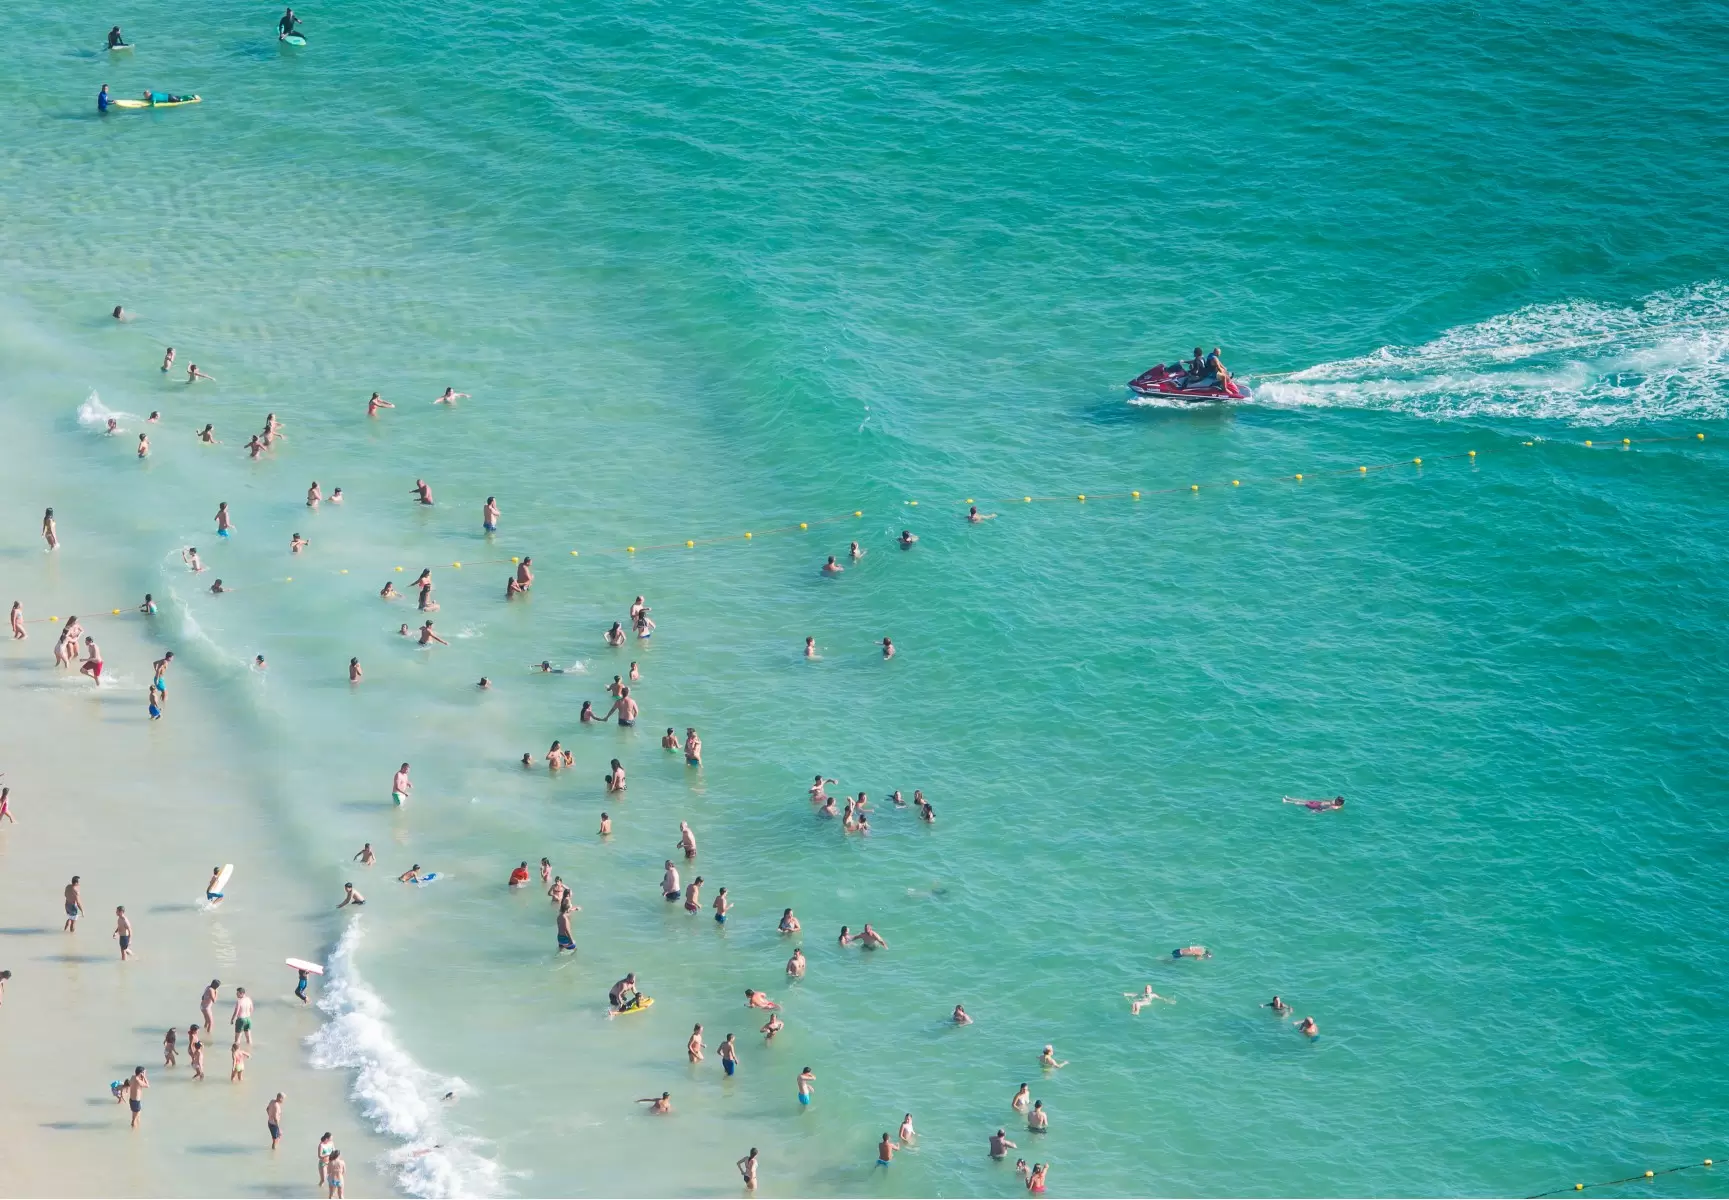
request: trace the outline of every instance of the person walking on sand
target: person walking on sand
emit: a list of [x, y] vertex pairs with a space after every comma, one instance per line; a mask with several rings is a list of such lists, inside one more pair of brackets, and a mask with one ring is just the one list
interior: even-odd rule
[[213, 1018], [214, 1008], [218, 998], [221, 981], [213, 978], [202, 993], [199, 1007], [203, 1020], [203, 1028], [207, 1034], [213, 1031]]
[[122, 1086], [121, 1091], [128, 1104], [131, 1113], [130, 1127], [136, 1129], [140, 1125], [142, 1091], [150, 1087], [145, 1068], [141, 1065], [135, 1067], [135, 1071]]
[[130, 956], [130, 949], [132, 938], [132, 926], [126, 914], [124, 906], [116, 906], [116, 927], [113, 935], [118, 939], [121, 960], [126, 961]]
[[271, 1139], [271, 1150], [277, 1150], [281, 1139], [281, 1125], [285, 1095], [279, 1091], [267, 1105], [265, 1111], [268, 1129]]
[[747, 1156], [738, 1160], [735, 1164], [741, 1175], [745, 1189], [753, 1192], [757, 1185], [759, 1156], [757, 1147], [752, 1147]]
[[82, 915], [80, 876], [74, 875], [63, 893], [66, 918], [62, 931], [75, 932], [77, 919]]
[[243, 1035], [249, 1048], [252, 1043], [252, 1017], [254, 1009], [254, 1003], [251, 997], [247, 995], [244, 987], [236, 988], [236, 1000], [230, 1023], [234, 1026], [236, 1045]]
[[16, 824], [15, 816], [11, 812], [9, 801], [10, 787], [0, 787], [0, 821], [9, 821]]

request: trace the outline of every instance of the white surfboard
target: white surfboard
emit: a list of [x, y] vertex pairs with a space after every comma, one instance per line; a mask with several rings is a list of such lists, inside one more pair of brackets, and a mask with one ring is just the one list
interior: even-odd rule
[[293, 957], [285, 959], [286, 964], [297, 970], [303, 970], [312, 974], [323, 975], [324, 969], [321, 965], [305, 960]]

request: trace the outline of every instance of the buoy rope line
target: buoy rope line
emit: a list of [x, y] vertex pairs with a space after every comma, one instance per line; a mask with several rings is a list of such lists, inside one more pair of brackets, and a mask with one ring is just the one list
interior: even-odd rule
[[1660, 1170], [1646, 1170], [1641, 1174], [1620, 1179], [1595, 1183], [1576, 1183], [1570, 1186], [1532, 1195], [1526, 1200], [1536, 1200], [1599, 1188], [1613, 1187], [1648, 1181], [1656, 1177], [1693, 1169], [1710, 1168], [1714, 1166], [1713, 1159], [1707, 1158], [1700, 1162], [1684, 1164]]
[[[1422, 457], [1311, 472], [1194, 483], [1189, 485], [1111, 493], [1077, 493], [1072, 496], [1023, 496], [981, 501], [998, 504], [1138, 500], [1144, 497], [1187, 493], [1196, 494], [1206, 489], [1274, 484], [1300, 484], [1310, 480], [1357, 476], [1456, 460], [1475, 461], [1481, 454], [1476, 449], [1426, 459]], [[848, 513], [735, 534], [636, 545], [632, 544], [569, 551], [569, 557], [633, 556], [642, 553], [753, 541], [757, 538], [805, 531], [817, 527], [863, 518], [862, 508]], [[1614, 442], [1585, 441], [1576, 445], [1595, 450], [1630, 450], [1633, 446], [1686, 441], [1704, 441], [1707, 435], [1702, 433], [1643, 439], [1622, 438]], [[451, 568], [518, 564], [523, 556], [450, 562]], [[294, 576], [247, 585], [225, 586], [222, 594], [293, 582]], [[128, 606], [91, 610], [92, 617], [127, 615]], [[59, 622], [59, 616], [27, 619], [26, 624]], [[974, 505], [981, 502], [971, 498], [943, 503]], [[910, 499], [902, 502], [905, 507], [918, 507], [921, 501]], [[1539, 439], [1520, 442], [1523, 447], [1535, 447]], [[401, 565], [392, 568], [397, 574], [405, 571]], [[346, 567], [335, 574], [348, 575]]]

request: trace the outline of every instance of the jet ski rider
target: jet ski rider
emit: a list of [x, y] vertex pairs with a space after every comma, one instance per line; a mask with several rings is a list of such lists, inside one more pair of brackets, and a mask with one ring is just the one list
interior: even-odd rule
[[1216, 345], [1204, 361], [1204, 378], [1221, 387], [1227, 386], [1231, 379], [1230, 373], [1225, 367], [1220, 356], [1220, 348]]

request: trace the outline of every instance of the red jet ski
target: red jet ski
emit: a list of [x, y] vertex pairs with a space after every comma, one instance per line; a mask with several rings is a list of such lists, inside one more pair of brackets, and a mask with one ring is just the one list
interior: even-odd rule
[[1127, 386], [1138, 394], [1148, 396], [1169, 396], [1190, 402], [1237, 400], [1247, 399], [1248, 392], [1234, 379], [1229, 379], [1221, 385], [1215, 378], [1193, 383], [1181, 364], [1166, 366], [1160, 363], [1129, 382]]

